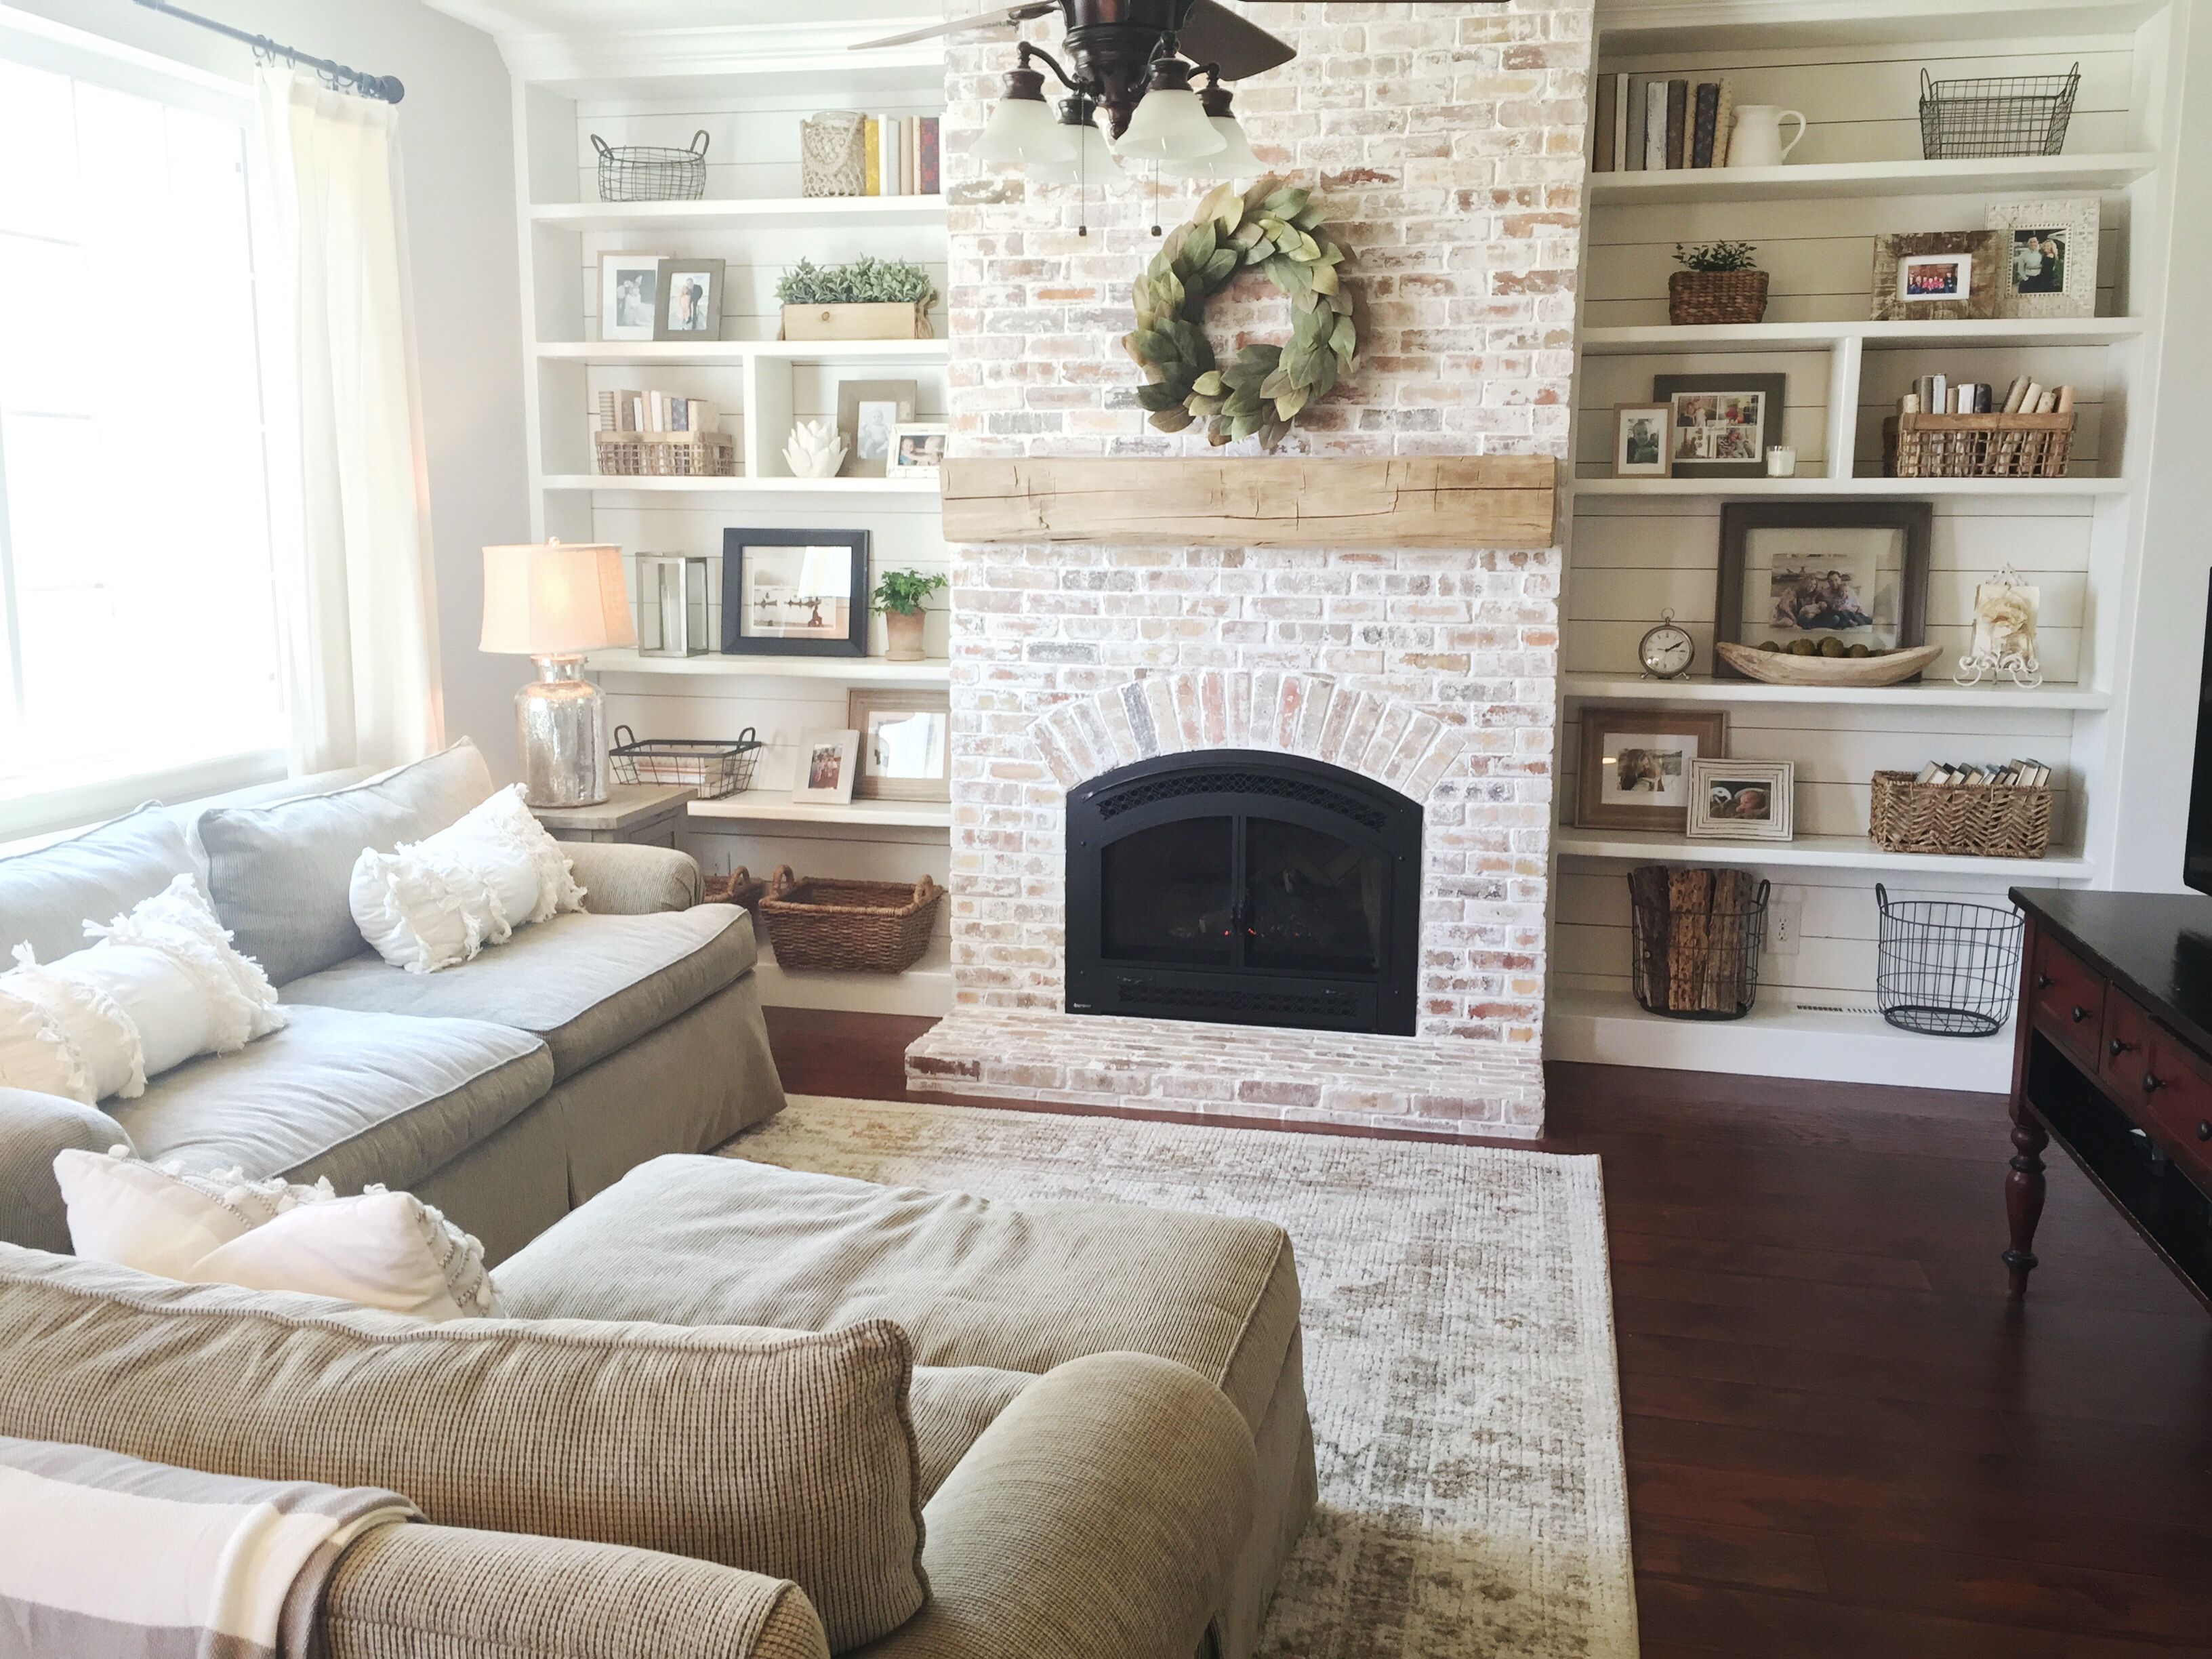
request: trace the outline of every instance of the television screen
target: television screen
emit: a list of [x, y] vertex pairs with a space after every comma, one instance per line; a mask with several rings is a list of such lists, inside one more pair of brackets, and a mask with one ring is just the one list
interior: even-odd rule
[[2208, 602], [2208, 645], [2200, 689], [2191, 796], [2183, 877], [2188, 886], [2212, 894], [2212, 602]]

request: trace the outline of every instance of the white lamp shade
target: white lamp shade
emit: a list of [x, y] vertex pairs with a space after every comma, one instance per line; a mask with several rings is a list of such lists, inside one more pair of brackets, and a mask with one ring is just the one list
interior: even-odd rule
[[1198, 94], [1189, 90], [1155, 88], [1142, 97], [1116, 149], [1124, 156], [1144, 161], [1174, 161], [1196, 159], [1224, 149], [1227, 140], [1209, 123]]
[[1096, 125], [1073, 126], [1062, 125], [1059, 130], [1071, 140], [1080, 140], [1081, 164], [1079, 169], [1073, 143], [1069, 143], [1067, 155], [1056, 161], [1033, 164], [1024, 169], [1028, 175], [1042, 183], [1071, 185], [1080, 182], [1098, 183], [1112, 179], [1119, 172], [1119, 161], [1115, 151]]
[[981, 162], [1001, 165], [1050, 162], [1064, 159], [1072, 147], [1070, 138], [1049, 106], [1041, 100], [1006, 96], [999, 100], [972, 151]]
[[556, 544], [484, 547], [483, 615], [480, 648], [485, 652], [541, 656], [573, 655], [597, 649], [634, 645], [636, 636], [626, 592], [619, 547], [611, 544]]
[[1224, 148], [1208, 155], [1162, 163], [1162, 173], [1170, 177], [1197, 180], [1216, 181], [1258, 177], [1267, 170], [1251, 149], [1239, 122], [1231, 115], [1208, 117], [1208, 124], [1224, 138]]

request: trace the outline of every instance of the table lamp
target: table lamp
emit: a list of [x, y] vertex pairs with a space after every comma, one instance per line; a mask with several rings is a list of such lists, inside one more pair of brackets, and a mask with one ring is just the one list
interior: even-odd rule
[[532, 656], [538, 678], [516, 693], [517, 726], [527, 804], [536, 808], [597, 805], [607, 799], [611, 782], [605, 701], [602, 691], [582, 678], [584, 653], [635, 643], [618, 546], [553, 542], [546, 545], [485, 546], [482, 651]]

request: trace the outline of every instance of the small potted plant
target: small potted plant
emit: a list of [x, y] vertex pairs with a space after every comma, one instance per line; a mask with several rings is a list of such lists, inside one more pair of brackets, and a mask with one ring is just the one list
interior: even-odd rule
[[874, 605], [884, 617], [888, 642], [887, 659], [891, 661], [909, 662], [922, 660], [925, 656], [923, 640], [925, 623], [924, 599], [948, 585], [945, 574], [927, 574], [911, 569], [884, 572], [873, 594]]
[[938, 297], [927, 270], [921, 264], [865, 257], [842, 266], [820, 267], [803, 258], [777, 281], [776, 295], [782, 306], [782, 337], [787, 340], [862, 339], [924, 339], [931, 337], [928, 313]]
[[1743, 242], [1720, 241], [1686, 246], [1678, 243], [1675, 259], [1686, 268], [1672, 274], [1669, 285], [1670, 321], [1676, 325], [1710, 324], [1756, 324], [1763, 320], [1768, 298], [1770, 275], [1754, 267], [1755, 246]]

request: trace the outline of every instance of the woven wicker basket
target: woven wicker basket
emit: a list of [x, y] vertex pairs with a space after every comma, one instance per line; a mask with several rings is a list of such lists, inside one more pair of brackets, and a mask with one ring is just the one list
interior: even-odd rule
[[1884, 425], [1888, 476], [1898, 477], [2065, 477], [2077, 415], [2069, 413], [2047, 415], [1905, 415], [1890, 417]]
[[756, 914], [765, 922], [778, 964], [786, 969], [900, 972], [912, 966], [927, 951], [942, 890], [926, 874], [911, 884], [795, 877], [788, 866], [779, 866]]
[[2039, 860], [2048, 851], [2054, 793], [2048, 787], [1943, 786], [1916, 783], [1914, 773], [1877, 771], [1872, 780], [1871, 837], [1885, 852]]
[[703, 896], [706, 902], [734, 904], [757, 915], [759, 905], [766, 892], [768, 884], [764, 878], [753, 876], [741, 865], [726, 876], [708, 877], [704, 883]]
[[722, 432], [662, 433], [601, 431], [594, 434], [597, 471], [600, 476], [735, 477], [738, 470], [735, 439]]
[[1770, 274], [1762, 270], [1719, 272], [1682, 270], [1673, 273], [1668, 284], [1670, 321], [1675, 325], [1757, 324], [1763, 321], [1768, 301]]

